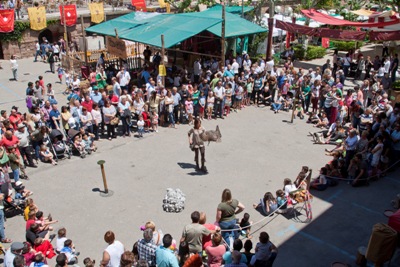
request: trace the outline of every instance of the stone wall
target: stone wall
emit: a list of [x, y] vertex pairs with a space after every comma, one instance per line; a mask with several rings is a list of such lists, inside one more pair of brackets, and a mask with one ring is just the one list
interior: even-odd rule
[[[55, 25], [51, 25], [45, 29], [41, 31], [26, 30], [23, 35], [23, 39], [21, 43], [15, 42], [6, 42], [2, 43], [2, 48], [4, 59], [10, 59], [10, 56], [14, 54], [21, 58], [33, 57], [35, 53], [35, 43], [38, 39], [40, 34], [47, 29], [51, 31], [52, 35], [54, 41], [58, 40], [58, 36], [63, 36], [64, 32], [64, 28], [60, 23]], [[81, 19], [79, 17], [76, 25], [68, 28], [69, 38], [82, 37]], [[107, 14], [107, 20], [109, 20], [126, 14], [128, 12], [115, 12], [111, 14]], [[84, 22], [84, 28], [91, 26], [90, 15], [83, 16]]]

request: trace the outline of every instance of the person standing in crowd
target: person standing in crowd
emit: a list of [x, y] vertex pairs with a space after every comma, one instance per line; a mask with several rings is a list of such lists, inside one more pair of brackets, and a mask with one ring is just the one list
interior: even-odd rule
[[35, 52], [36, 50], [35, 55], [34, 63], [35, 62], [37, 62], [37, 57], [40, 56], [41, 58], [41, 52], [40, 45], [38, 41], [36, 41], [35, 44]]
[[221, 202], [217, 208], [216, 221], [221, 229], [222, 235], [223, 238], [228, 245], [230, 245], [230, 237], [234, 239], [238, 238], [238, 227], [236, 221], [235, 214], [238, 214], [244, 210], [245, 206], [237, 200], [232, 198], [232, 192], [228, 189], [224, 189], [222, 193]]
[[[6, 238], [5, 234], [4, 219], [5, 221], [4, 206], [4, 202], [3, 204], [4, 198], [4, 194], [0, 192], [0, 242], [3, 243], [11, 243], [12, 241], [11, 239], [7, 238]], [[18, 251], [19, 249], [23, 250], [20, 248], [20, 244], [16, 243], [18, 244], [12, 243], [15, 244], [10, 246], [12, 247], [8, 250], [4, 259], [4, 266], [6, 267], [10, 266], [11, 267], [10, 263], [12, 263], [14, 252]], [[4, 181], [5, 183], [4, 175], [4, 171], [2, 167], [0, 167], [0, 181]]]
[[179, 267], [178, 259], [177, 258], [174, 253], [175, 252], [169, 248], [172, 244], [172, 236], [169, 234], [165, 234], [163, 238], [163, 245], [158, 247], [156, 250], [156, 261], [157, 267]]
[[104, 250], [101, 262], [100, 263], [100, 267], [118, 267], [120, 266], [120, 262], [121, 256], [125, 250], [123, 244], [119, 241], [115, 239], [115, 234], [111, 231], [107, 231], [104, 236], [104, 240], [108, 245], [106, 249]]
[[12, 55], [10, 59], [10, 67], [12, 71], [13, 78], [9, 80], [19, 81], [18, 80], [18, 66], [17, 57], [16, 55]]
[[399, 63], [398, 54], [396, 54], [398, 53], [394, 54], [394, 56], [391, 66], [391, 81], [394, 82], [396, 81], [396, 76], [398, 68]]
[[124, 66], [123, 66], [116, 76], [119, 80], [119, 84], [121, 89], [128, 89], [129, 84], [131, 79], [131, 77], [129, 73]]

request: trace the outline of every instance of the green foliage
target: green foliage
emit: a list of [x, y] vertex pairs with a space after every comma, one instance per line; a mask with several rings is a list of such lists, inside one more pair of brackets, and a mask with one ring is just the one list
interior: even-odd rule
[[309, 45], [307, 48], [307, 53], [302, 45], [296, 45], [294, 48], [294, 52], [295, 58], [301, 60], [305, 59], [306, 60], [310, 60], [318, 58], [322, 58], [326, 53], [326, 49], [320, 46], [313, 46]]
[[307, 51], [305, 58], [307, 60], [311, 60], [313, 59], [320, 58], [324, 57], [326, 53], [326, 49], [324, 47], [320, 46], [308, 46]]
[[257, 50], [260, 43], [264, 42], [268, 35], [268, 32], [265, 32], [261, 33], [255, 34], [249, 42], [248, 51], [249, 49], [248, 53], [251, 57], [251, 55], [255, 55], [257, 54]]
[[3, 42], [9, 42], [16, 41], [19, 43], [21, 43], [23, 36], [23, 32], [31, 27], [29, 22], [15, 21], [14, 24], [14, 31], [9, 33], [0, 33], [0, 38], [2, 41]]
[[[363, 46], [364, 42], [345, 41], [331, 41], [333, 47], [340, 51], [349, 51], [350, 49], [359, 48]], [[357, 48], [356, 46], [357, 44]]]
[[393, 83], [392, 86], [393, 90], [400, 90], [400, 81], [397, 81]]

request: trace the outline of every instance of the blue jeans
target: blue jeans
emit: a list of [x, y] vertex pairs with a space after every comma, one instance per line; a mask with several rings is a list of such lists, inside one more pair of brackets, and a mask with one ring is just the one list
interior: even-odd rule
[[272, 103], [272, 107], [274, 111], [277, 111], [281, 109], [282, 104], [274, 103]]
[[4, 213], [3, 209], [0, 209], [0, 240], [4, 240], [6, 238], [4, 230]]
[[221, 230], [233, 230], [231, 231], [222, 231], [221, 234], [226, 243], [229, 245], [229, 237], [231, 236], [234, 238], [232, 239], [237, 239], [239, 235], [237, 229], [238, 231], [238, 228], [236, 224], [236, 218], [235, 220], [219, 222], [219, 223]]
[[18, 168], [12, 171], [13, 173], [13, 178], [15, 182], [19, 181], [20, 173], [20, 169]]
[[40, 50], [36, 50], [35, 59], [34, 61], [36, 62], [37, 61], [37, 57], [40, 56], [41, 56], [41, 51]]
[[168, 119], [172, 126], [173, 125], [174, 126], [175, 125], [174, 118], [174, 113], [172, 112], [168, 112]]

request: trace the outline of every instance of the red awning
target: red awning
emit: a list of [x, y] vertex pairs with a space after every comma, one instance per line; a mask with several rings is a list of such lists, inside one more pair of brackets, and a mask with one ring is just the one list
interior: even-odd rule
[[400, 40], [400, 31], [370, 31], [369, 34], [370, 41], [393, 41]]
[[366, 32], [364, 31], [357, 31], [341, 30], [337, 30], [324, 28], [315, 29], [317, 30], [317, 35], [321, 37], [323, 37], [340, 40], [349, 40], [363, 41], [365, 40]]
[[369, 27], [382, 27], [391, 25], [398, 24], [400, 23], [400, 20], [397, 18], [382, 22], [356, 22], [344, 20], [339, 19], [326, 14], [324, 14], [313, 9], [309, 9], [311, 10], [301, 10], [302, 13], [309, 18], [322, 23], [330, 25], [343, 26], [353, 26], [366, 28]]
[[289, 32], [294, 33], [303, 34], [309, 36], [315, 36], [341, 40], [359, 40], [363, 41], [367, 33], [363, 31], [357, 31], [339, 30], [323, 28], [313, 28], [306, 26], [298, 25], [293, 23], [285, 22], [276, 19], [276, 23], [275, 27]]
[[315, 29], [307, 26], [297, 25], [297, 24], [285, 22], [280, 20], [276, 20], [276, 24], [275, 27], [289, 32], [292, 33], [296, 33], [305, 35], [312, 36], [315, 34]]

